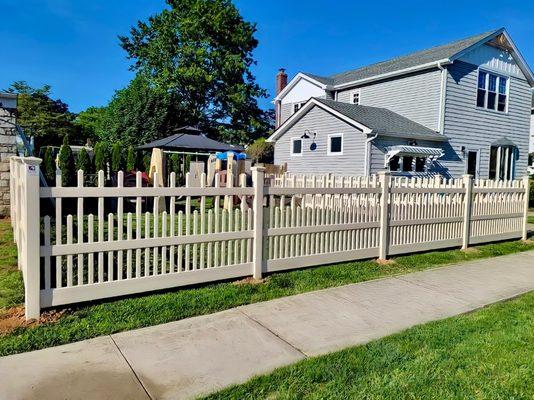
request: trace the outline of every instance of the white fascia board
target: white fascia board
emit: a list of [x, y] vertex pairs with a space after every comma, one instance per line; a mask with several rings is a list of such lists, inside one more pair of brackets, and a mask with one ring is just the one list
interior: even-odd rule
[[313, 107], [317, 106], [330, 113], [347, 123], [363, 131], [364, 134], [372, 133], [372, 129], [344, 115], [324, 104], [320, 102], [313, 98], [312, 98], [307, 101], [305, 105], [283, 123], [267, 140], [267, 142], [274, 142], [284, 133]]
[[441, 59], [443, 60], [434, 61], [430, 63], [423, 64], [416, 66], [383, 74], [373, 76], [366, 78], [345, 83], [338, 85], [336, 85], [332, 88], [335, 90], [339, 90], [376, 81], [407, 74], [420, 71], [431, 68], [446, 65], [451, 63], [451, 60], [447, 59]]
[[326, 90], [329, 89], [329, 86], [318, 81], [308, 76], [301, 72], [299, 72], [286, 86], [274, 99], [273, 102], [280, 100], [287, 95], [288, 92], [302, 79], [306, 80], [316, 85], [322, 89]]

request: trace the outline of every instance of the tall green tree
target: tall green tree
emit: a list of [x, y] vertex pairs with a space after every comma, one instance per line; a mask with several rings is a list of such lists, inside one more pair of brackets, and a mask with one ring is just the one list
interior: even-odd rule
[[74, 120], [75, 126], [79, 127], [81, 133], [83, 137], [92, 139], [93, 140], [101, 139], [106, 137], [105, 123], [107, 115], [107, 107], [90, 107], [79, 113]]
[[47, 147], [44, 154], [42, 166], [42, 170], [44, 175], [46, 179], [49, 184], [53, 185], [55, 181], [56, 169], [56, 163], [52, 147]]
[[117, 91], [106, 109], [101, 128], [102, 132], [101, 139], [113, 142], [119, 141], [125, 145], [136, 145], [143, 144], [156, 139], [172, 135], [172, 129], [181, 125], [182, 116], [178, 107], [178, 101], [172, 93], [158, 93], [143, 74], [138, 74], [126, 88]]
[[251, 68], [255, 63], [253, 52], [259, 42], [255, 39], [256, 25], [244, 20], [230, 0], [167, 0], [168, 8], [144, 22], [139, 21], [130, 31], [130, 35], [120, 37], [121, 44], [134, 62], [131, 69], [142, 72], [154, 89], [162, 96], [172, 96], [172, 100], [179, 109], [178, 114], [183, 125], [197, 125], [216, 137], [236, 143], [248, 143], [258, 137], [265, 135], [270, 128], [271, 117], [258, 106], [257, 98], [267, 97], [266, 91], [257, 84]]
[[61, 171], [62, 179], [62, 186], [70, 186], [74, 185], [75, 181], [75, 163], [73, 153], [68, 141], [68, 136], [64, 136], [62, 145], [59, 152], [58, 159], [58, 166]]
[[55, 99], [51, 98], [51, 85], [45, 85], [39, 88], [33, 88], [24, 81], [16, 81], [5, 91], [18, 94], [18, 105], [17, 103], [18, 114], [17, 123], [25, 130], [26, 134], [35, 138], [36, 147], [39, 148], [45, 145], [60, 145], [64, 137], [68, 135], [76, 139], [82, 144], [86, 139], [74, 124], [75, 114], [69, 111], [68, 105], [59, 99]]

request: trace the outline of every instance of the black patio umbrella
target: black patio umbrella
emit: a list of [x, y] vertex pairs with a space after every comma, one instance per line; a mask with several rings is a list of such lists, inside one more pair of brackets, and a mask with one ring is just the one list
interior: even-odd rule
[[184, 126], [174, 130], [174, 134], [166, 138], [156, 140], [138, 147], [137, 149], [142, 150], [157, 148], [168, 150], [194, 152], [204, 152], [208, 153], [213, 152], [238, 151], [239, 152], [244, 150], [244, 148], [240, 146], [228, 144], [211, 139], [199, 129], [191, 126]]

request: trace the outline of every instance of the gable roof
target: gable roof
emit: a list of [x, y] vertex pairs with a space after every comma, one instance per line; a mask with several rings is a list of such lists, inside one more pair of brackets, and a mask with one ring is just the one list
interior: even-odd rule
[[423, 139], [441, 141], [448, 140], [445, 136], [394, 112], [384, 108], [373, 107], [339, 102], [332, 100], [317, 98], [311, 98], [298, 112], [294, 114], [287, 120], [269, 137], [268, 141], [276, 141], [282, 134], [311, 110], [315, 106], [317, 106], [361, 130], [367, 134], [376, 134], [386, 136], [403, 137], [417, 139]]
[[365, 79], [371, 77], [422, 65], [428, 64], [440, 61], [449, 60], [459, 53], [495, 34], [500, 33], [500, 30], [493, 30], [450, 43], [411, 53], [407, 55], [398, 57], [353, 70], [348, 71], [331, 76], [334, 85], [339, 85], [354, 81]]
[[[388, 60], [325, 77], [307, 73], [299, 73], [294, 79], [300, 79], [304, 76], [317, 82], [329, 89], [339, 89], [359, 83], [394, 76], [403, 75], [408, 73], [449, 64], [474, 48], [487, 42], [502, 34], [504, 35], [510, 46], [519, 66], [531, 85], [534, 86], [534, 75], [504, 28], [500, 28], [446, 44], [415, 52]], [[275, 99], [283, 98], [287, 90], [283, 90]]]

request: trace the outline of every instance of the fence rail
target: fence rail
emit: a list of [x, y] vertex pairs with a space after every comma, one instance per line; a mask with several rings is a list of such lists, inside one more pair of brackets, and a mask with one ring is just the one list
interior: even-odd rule
[[207, 187], [205, 174], [201, 176], [200, 187], [191, 187], [189, 176], [184, 187], [174, 187], [175, 177], [171, 174], [169, 187], [143, 187], [140, 172], [135, 177], [135, 187], [125, 187], [124, 173], [118, 172], [115, 187], [107, 186], [103, 172], [98, 172], [97, 187], [85, 186], [83, 170], [78, 172], [76, 187], [61, 187], [61, 176], [57, 178], [55, 187], [39, 187], [39, 159], [14, 157], [11, 161], [11, 212], [14, 235], [19, 253], [19, 267], [24, 275], [27, 319], [38, 317], [41, 308], [252, 275], [260, 279], [264, 273], [330, 263], [376, 257], [384, 259], [391, 255], [458, 246], [465, 248], [472, 244], [520, 237], [526, 238], [526, 217], [528, 209], [528, 180], [502, 181], [474, 180], [467, 175], [462, 179], [421, 178], [411, 179], [391, 177], [387, 172], [369, 177], [348, 177], [286, 174], [278, 176], [264, 174], [262, 168], [253, 168], [252, 187], [244, 175], [239, 177], [237, 187], [232, 187], [233, 178], [227, 180], [229, 186], [220, 188], [218, 176], [215, 187]]

